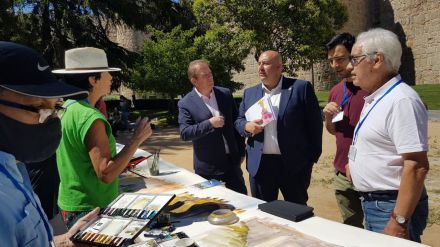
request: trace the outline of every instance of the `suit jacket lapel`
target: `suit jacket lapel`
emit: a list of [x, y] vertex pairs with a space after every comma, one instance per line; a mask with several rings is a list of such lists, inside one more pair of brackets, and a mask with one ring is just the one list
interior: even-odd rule
[[293, 89], [293, 84], [294, 80], [292, 79], [288, 79], [284, 77], [282, 78], [282, 82], [281, 97], [279, 107], [278, 119], [282, 119], [288, 103], [291, 97], [291, 96]]
[[218, 89], [214, 87], [213, 90], [216, 98], [218, 109], [220, 113], [220, 114], [224, 116], [225, 111], [226, 113], [225, 104], [222, 103], [225, 101], [224, 94], [221, 93]]
[[193, 102], [195, 107], [197, 107], [200, 111], [200, 113], [207, 116], [212, 117], [212, 114], [202, 99], [197, 93], [194, 88], [191, 93], [191, 99]]

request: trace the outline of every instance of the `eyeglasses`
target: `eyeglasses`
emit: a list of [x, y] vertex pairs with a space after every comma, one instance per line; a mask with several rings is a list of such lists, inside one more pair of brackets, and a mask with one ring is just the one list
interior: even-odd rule
[[62, 106], [62, 101], [57, 102], [54, 109], [40, 109], [32, 106], [20, 104], [19, 103], [3, 100], [0, 99], [0, 104], [3, 105], [14, 108], [21, 109], [37, 113], [40, 115], [39, 122], [39, 123], [43, 123], [47, 122], [50, 118], [50, 116], [57, 115], [60, 120], [63, 116], [66, 110], [67, 109]]
[[349, 61], [350, 63], [353, 67], [359, 65], [367, 56], [376, 55], [377, 53], [376, 51], [375, 53], [359, 55], [360, 56], [349, 56]]
[[349, 60], [350, 63], [353, 67], [358, 65], [369, 55], [365, 54], [363, 55], [355, 56], [351, 56], [350, 55]]

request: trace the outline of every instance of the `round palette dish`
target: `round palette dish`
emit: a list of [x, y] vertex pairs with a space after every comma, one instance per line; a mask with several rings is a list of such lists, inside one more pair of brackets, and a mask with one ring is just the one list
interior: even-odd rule
[[236, 223], [239, 219], [237, 215], [232, 211], [229, 209], [219, 209], [214, 211], [208, 216], [208, 220], [211, 224], [216, 225], [227, 225]]

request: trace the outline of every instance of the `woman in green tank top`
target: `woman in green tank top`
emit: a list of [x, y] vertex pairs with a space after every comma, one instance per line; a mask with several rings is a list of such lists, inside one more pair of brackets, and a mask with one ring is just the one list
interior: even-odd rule
[[112, 77], [109, 72], [120, 71], [120, 68], [109, 68], [104, 50], [88, 47], [71, 49], [65, 52], [65, 60], [66, 68], [52, 71], [63, 75], [66, 82], [89, 91], [89, 97], [79, 100], [67, 100], [64, 105], [67, 109], [62, 118], [62, 139], [57, 152], [57, 164], [60, 176], [60, 186], [58, 204], [62, 212], [62, 218], [69, 229], [81, 216], [97, 207], [105, 208], [118, 194], [118, 175], [126, 168], [127, 164], [137, 149], [153, 132], [147, 119], [141, 120], [130, 142], [120, 152], [116, 154], [116, 142], [109, 123], [99, 110], [94, 107], [99, 100], [111, 91]]

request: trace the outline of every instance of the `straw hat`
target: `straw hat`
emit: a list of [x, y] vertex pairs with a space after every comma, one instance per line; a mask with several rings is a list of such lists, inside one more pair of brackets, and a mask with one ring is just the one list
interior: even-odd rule
[[61, 69], [53, 70], [52, 73], [61, 74], [71, 74], [90, 73], [110, 71], [120, 71], [120, 68], [114, 68], [108, 67], [108, 64], [106, 54], [104, 50], [92, 47], [84, 47], [82, 48], [76, 48], [65, 51], [65, 69]]

